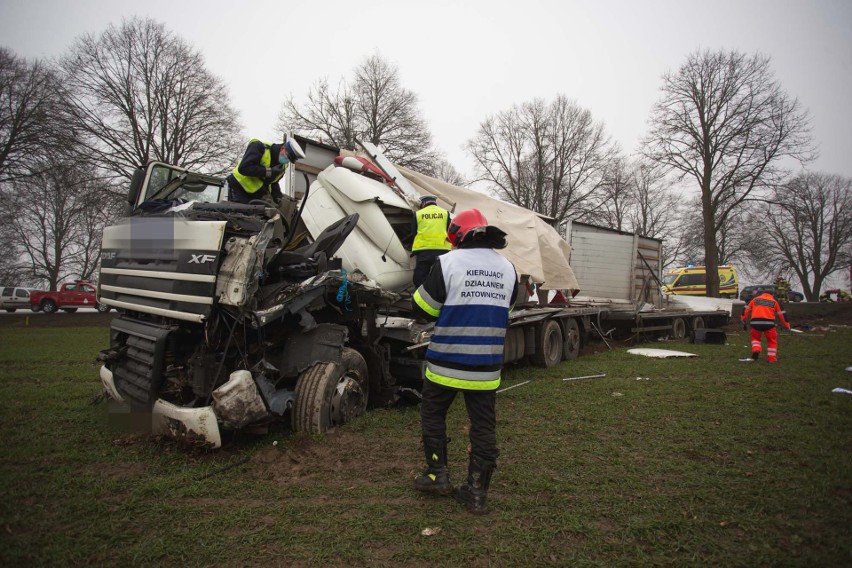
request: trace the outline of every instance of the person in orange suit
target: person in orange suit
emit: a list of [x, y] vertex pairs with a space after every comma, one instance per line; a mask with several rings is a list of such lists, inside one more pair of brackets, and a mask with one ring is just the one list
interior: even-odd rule
[[759, 288], [758, 293], [746, 307], [741, 318], [744, 329], [748, 329], [749, 323], [751, 328], [752, 359], [756, 360], [760, 356], [762, 344], [762, 335], [766, 335], [767, 343], [767, 358], [770, 363], [777, 362], [777, 345], [776, 316], [786, 329], [790, 329], [790, 325], [786, 320], [779, 304], [771, 294]]

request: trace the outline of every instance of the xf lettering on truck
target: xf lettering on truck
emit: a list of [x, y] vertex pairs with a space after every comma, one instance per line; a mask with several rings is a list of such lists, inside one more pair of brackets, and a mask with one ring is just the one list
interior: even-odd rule
[[189, 261], [190, 264], [194, 263], [198, 264], [202, 264], [214, 261], [215, 259], [215, 255], [207, 254], [191, 254], [191, 258]]

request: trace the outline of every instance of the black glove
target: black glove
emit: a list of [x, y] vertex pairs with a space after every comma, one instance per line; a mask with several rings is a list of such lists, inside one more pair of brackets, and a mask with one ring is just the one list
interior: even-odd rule
[[743, 320], [742, 325], [744, 331], [748, 331], [748, 324], [744, 321]]
[[283, 173], [284, 169], [282, 165], [277, 165], [271, 168], [271, 174], [269, 178], [271, 180], [272, 180], [279, 176]]

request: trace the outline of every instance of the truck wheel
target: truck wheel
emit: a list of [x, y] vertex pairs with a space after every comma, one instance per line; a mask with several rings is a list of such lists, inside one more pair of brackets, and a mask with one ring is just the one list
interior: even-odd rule
[[698, 329], [704, 329], [705, 327], [705, 323], [702, 317], [698, 316], [693, 319], [692, 324], [692, 331], [694, 331]]
[[517, 361], [524, 357], [525, 349], [525, 343], [524, 332], [521, 327], [508, 328], [504, 341], [504, 363], [509, 363]]
[[575, 360], [579, 355], [581, 340], [581, 336], [579, 326], [575, 319], [565, 319], [563, 334], [564, 341], [562, 355], [563, 360]]
[[100, 303], [99, 302], [96, 306], [97, 311], [100, 313], [106, 313], [110, 311], [110, 307], [107, 305]]
[[349, 422], [366, 411], [368, 399], [369, 379], [367, 366], [363, 357], [355, 349], [343, 348], [340, 364], [320, 363], [313, 366], [302, 373], [297, 382], [295, 393], [295, 403], [292, 417], [294, 430], [311, 434], [321, 434], [332, 428]]
[[75, 313], [77, 310], [77, 308], [62, 308], [62, 312], [63, 311], [67, 313]]
[[537, 329], [536, 340], [536, 349], [532, 358], [535, 365], [546, 368], [550, 368], [562, 361], [563, 342], [562, 331], [557, 320], [547, 320]]
[[55, 313], [57, 309], [56, 303], [52, 300], [45, 300], [41, 305], [41, 311], [48, 314]]
[[683, 339], [686, 335], [686, 323], [683, 318], [675, 318], [672, 322], [672, 339]]
[[16, 310], [16, 308], [5, 308], [5, 311], [10, 313], [14, 313]]

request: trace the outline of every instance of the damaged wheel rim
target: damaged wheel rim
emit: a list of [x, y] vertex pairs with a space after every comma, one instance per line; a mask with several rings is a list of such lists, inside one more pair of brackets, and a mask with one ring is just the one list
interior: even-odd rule
[[331, 420], [333, 425], [342, 425], [363, 414], [366, 409], [366, 404], [367, 400], [364, 392], [356, 377], [347, 374], [341, 377], [335, 389], [331, 402]]

